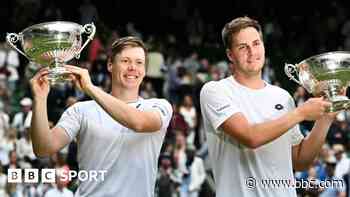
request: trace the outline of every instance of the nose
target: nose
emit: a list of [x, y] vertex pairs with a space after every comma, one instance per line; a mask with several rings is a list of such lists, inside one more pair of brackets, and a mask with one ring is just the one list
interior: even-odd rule
[[247, 49], [248, 53], [250, 56], [253, 55], [254, 51], [254, 47], [250, 46], [248, 46]]
[[136, 67], [135, 63], [131, 62], [128, 66], [128, 70], [135, 70], [136, 68]]

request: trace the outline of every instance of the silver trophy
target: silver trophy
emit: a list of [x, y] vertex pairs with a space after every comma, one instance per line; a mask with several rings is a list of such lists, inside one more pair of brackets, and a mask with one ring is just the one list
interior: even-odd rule
[[[320, 54], [308, 58], [295, 65], [291, 64], [285, 64], [285, 73], [289, 78], [305, 88], [308, 92], [315, 96], [323, 96], [333, 104], [327, 111], [330, 112], [334, 112], [342, 110], [346, 110], [350, 108], [350, 101], [348, 97], [343, 95], [342, 92], [346, 90], [350, 80], [350, 52], [340, 51], [334, 51]], [[297, 75], [299, 79], [295, 78], [293, 74]]]
[[[82, 26], [76, 23], [64, 21], [53, 21], [44, 23], [36, 24], [32, 26], [28, 27], [18, 34], [14, 33], [8, 33], [6, 39], [9, 45], [16, 49], [19, 53], [23, 55], [30, 61], [40, 65], [49, 67], [49, 72], [48, 77], [50, 84], [54, 84], [68, 80], [67, 76], [67, 72], [63, 66], [68, 61], [75, 57], [78, 59], [81, 52], [88, 43], [88, 42], [92, 40], [97, 29], [93, 23]], [[82, 46], [82, 34], [87, 33], [89, 36]], [[15, 44], [19, 41], [23, 51], [19, 50]]]

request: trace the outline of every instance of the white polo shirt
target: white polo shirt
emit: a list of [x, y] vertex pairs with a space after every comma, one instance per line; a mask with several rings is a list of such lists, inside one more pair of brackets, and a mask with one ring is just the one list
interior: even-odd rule
[[158, 158], [168, 125], [172, 116], [172, 107], [169, 102], [164, 99], [144, 99], [140, 98], [137, 102], [129, 104], [142, 111], [151, 110], [157, 110], [161, 116], [162, 125], [160, 131], [149, 133], [138, 133], [125, 127], [117, 122], [94, 101], [78, 102], [65, 111], [58, 123], [57, 126], [64, 128], [72, 141], [76, 137], [78, 140], [78, 157], [79, 169], [88, 171], [97, 170], [106, 171], [103, 181], [101, 177], [97, 177], [99, 181], [94, 180], [81, 182], [75, 196], [104, 197], [153, 197], [157, 171]]
[[206, 133], [209, 150], [209, 156], [216, 184], [216, 197], [230, 197], [234, 196], [247, 197], [281, 197], [296, 196], [295, 188], [287, 186], [268, 185], [264, 185], [264, 180], [287, 180], [283, 182], [294, 181], [292, 169], [292, 146], [300, 143], [303, 137], [297, 125], [286, 133], [275, 140], [256, 149], [251, 149], [241, 144], [235, 139], [225, 134], [220, 128], [221, 124], [230, 117], [237, 113], [242, 113], [247, 119], [250, 124], [262, 123], [267, 121], [276, 119], [294, 108], [294, 101], [288, 92], [278, 87], [267, 84], [264, 88], [256, 90], [248, 88], [240, 84], [231, 76], [222, 80], [209, 82], [202, 88], [200, 96], [201, 109]]

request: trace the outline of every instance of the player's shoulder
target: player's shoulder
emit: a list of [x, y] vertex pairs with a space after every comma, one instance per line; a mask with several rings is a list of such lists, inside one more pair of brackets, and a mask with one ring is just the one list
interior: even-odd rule
[[79, 101], [75, 103], [70, 106], [69, 106], [67, 110], [71, 110], [83, 112], [87, 110], [89, 110], [94, 109], [98, 107], [98, 104], [93, 100], [89, 100], [85, 101]]
[[151, 98], [147, 99], [142, 99], [140, 104], [147, 106], [153, 107], [154, 106], [162, 106], [166, 108], [170, 111], [172, 111], [172, 106], [171, 104], [167, 99], [163, 98]]
[[229, 89], [230, 86], [228, 85], [229, 83], [229, 78], [225, 78], [217, 81], [209, 81], [204, 84], [201, 89], [200, 94], [201, 96], [205, 96], [214, 94], [228, 92], [224, 90], [227, 89]]
[[72, 107], [92, 107], [97, 105], [96, 101], [92, 100], [88, 100], [84, 101], [79, 101], [73, 104]]
[[142, 98], [141, 103], [150, 104], [162, 104], [169, 105], [171, 106], [170, 102], [167, 100], [163, 98], [150, 98], [148, 99], [143, 99]]
[[159, 109], [165, 117], [167, 115], [171, 116], [173, 112], [173, 108], [170, 102], [167, 100], [163, 98], [151, 98], [149, 99], [142, 99], [142, 100], [140, 104], [144, 106], [141, 108], [147, 109], [152, 108]]

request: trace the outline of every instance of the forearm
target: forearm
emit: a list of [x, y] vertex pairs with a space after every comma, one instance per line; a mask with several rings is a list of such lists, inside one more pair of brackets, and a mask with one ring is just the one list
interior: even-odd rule
[[91, 86], [93, 87], [90, 87], [88, 92], [89, 96], [93, 98], [112, 118], [124, 126], [128, 128], [132, 129], [136, 131], [142, 130], [141, 126], [144, 121], [145, 117], [144, 113], [128, 105], [123, 101], [120, 100], [105, 92], [101, 89], [95, 86]]
[[252, 148], [256, 148], [260, 146], [268, 143], [274, 140], [279, 137], [285, 133], [291, 128], [293, 127], [300, 122], [303, 121], [303, 117], [298, 113], [297, 109], [294, 110], [279, 118], [275, 120], [273, 120], [263, 123], [255, 124], [249, 127], [249, 133], [248, 131], [249, 136], [250, 144]]
[[50, 131], [47, 113], [47, 106], [46, 108], [47, 103], [46, 99], [43, 99], [39, 98], [41, 99], [36, 99], [34, 100], [31, 124], [30, 132], [33, 146], [34, 153], [39, 156], [46, 155], [50, 148], [51, 141], [52, 139]]
[[297, 154], [296, 153], [297, 156], [294, 161], [295, 165], [303, 166], [303, 168], [307, 167], [307, 166], [311, 165], [315, 158], [318, 154], [326, 140], [327, 133], [332, 123], [332, 120], [328, 118], [321, 118], [315, 122], [314, 126], [311, 131], [309, 135], [305, 138], [299, 146]]

